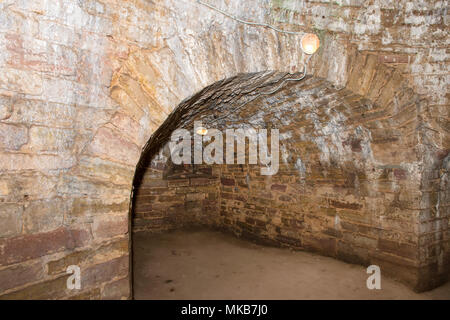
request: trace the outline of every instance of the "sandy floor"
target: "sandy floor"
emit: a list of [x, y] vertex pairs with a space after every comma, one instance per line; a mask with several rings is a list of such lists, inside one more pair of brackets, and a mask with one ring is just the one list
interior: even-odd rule
[[429, 292], [417, 294], [405, 286], [386, 277], [381, 280], [381, 290], [368, 290], [366, 286], [367, 275], [364, 267], [345, 263], [337, 260], [305, 252], [294, 252], [290, 250], [260, 246], [225, 234], [209, 231], [178, 231], [169, 233], [156, 235], [137, 233], [134, 238], [134, 287], [135, 299], [450, 299], [450, 283]]

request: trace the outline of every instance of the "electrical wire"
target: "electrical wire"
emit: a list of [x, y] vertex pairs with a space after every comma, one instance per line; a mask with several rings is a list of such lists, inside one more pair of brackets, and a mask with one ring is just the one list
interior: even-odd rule
[[221, 13], [221, 14], [241, 23], [253, 26], [259, 26], [272, 29], [273, 30], [277, 32], [282, 33], [294, 35], [303, 35], [304, 33], [292, 31], [287, 31], [279, 29], [269, 24], [256, 22], [246, 21], [236, 17], [214, 6], [200, 0], [197, 0], [197, 2], [217, 12]]
[[269, 95], [273, 94], [279, 90], [284, 86], [286, 82], [291, 81], [300, 81], [304, 79], [306, 75], [307, 71], [307, 65], [311, 56], [309, 54], [304, 64], [304, 66], [302, 74], [299, 78], [290, 78], [284, 79], [280, 82], [282, 83], [274, 89], [269, 91], [259, 93], [254, 97], [245, 102], [232, 110], [226, 114], [221, 116], [217, 118], [212, 119], [208, 124], [212, 124], [218, 121], [222, 120], [226, 118], [232, 113], [234, 113], [242, 109], [244, 106], [262, 96]]
[[[284, 86], [286, 82], [291, 81], [300, 81], [305, 78], [307, 70], [307, 65], [312, 55], [306, 55], [308, 56], [304, 64], [302, 76], [298, 78], [291, 78], [283, 79], [280, 85], [274, 89], [270, 91], [264, 92], [258, 94], [254, 97], [250, 99], [226, 114], [221, 116], [213, 119], [208, 123], [211, 124], [226, 118], [233, 112], [234, 113], [242, 109], [244, 106], [262, 96], [269, 95], [273, 94], [279, 90]], [[286, 34], [297, 35], [301, 35], [305, 34], [301, 32], [287, 31], [279, 29], [269, 24], [247, 21], [241, 19], [212, 5], [200, 0], [197, 0], [198, 3], [220, 13], [225, 16], [234, 20], [240, 23], [253, 26], [259, 26], [271, 29], [277, 32]]]

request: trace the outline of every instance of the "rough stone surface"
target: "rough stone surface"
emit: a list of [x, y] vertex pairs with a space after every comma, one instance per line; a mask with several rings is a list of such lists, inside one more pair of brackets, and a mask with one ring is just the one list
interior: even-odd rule
[[[13, 265], [60, 259], [80, 249], [93, 249], [116, 238], [126, 238], [123, 219], [127, 213], [135, 168], [145, 143], [179, 104], [207, 86], [236, 75], [263, 71], [296, 72], [302, 69], [305, 58], [299, 46], [300, 36], [280, 34], [265, 28], [242, 25], [190, 0], [77, 1], [23, 1], [5, 0], [0, 2], [0, 160], [0, 215], [8, 226], [0, 229], [0, 241], [5, 250], [0, 251], [0, 273]], [[374, 174], [384, 176], [361, 205], [352, 197], [320, 203], [320, 207], [343, 212], [354, 220], [364, 221], [365, 217], [354, 213], [356, 206], [374, 213], [378, 206], [393, 203], [388, 218], [380, 220], [380, 229], [394, 239], [396, 234], [386, 231], [391, 226], [410, 228], [419, 250], [420, 272], [436, 276], [434, 282], [439, 283], [449, 263], [448, 151], [450, 147], [448, 95], [448, 18], [446, 1], [320, 1], [266, 0], [237, 1], [209, 0], [215, 5], [247, 20], [271, 23], [283, 29], [318, 33], [322, 46], [311, 60], [309, 73], [353, 94], [361, 95], [370, 102], [348, 119], [346, 125], [352, 128], [358, 123], [366, 129], [337, 146], [327, 140], [311, 142], [305, 155], [314, 155], [327, 164], [336, 148], [348, 155], [345, 161], [358, 162], [367, 150], [367, 132], [371, 133], [370, 150], [377, 162]], [[1, 292], [2, 298], [38, 298], [103, 297], [106, 283], [113, 281], [117, 275], [112, 273], [83, 292], [69, 292], [65, 286], [65, 278], [44, 274], [26, 284], [18, 284]], [[309, 248], [322, 247], [339, 251], [340, 246], [322, 238], [320, 242], [312, 239], [307, 240]], [[304, 174], [301, 162], [296, 170], [305, 179], [319, 179], [323, 173], [308, 167]], [[290, 189], [288, 182], [274, 182], [287, 187], [284, 193], [279, 190], [278, 201], [288, 200]], [[389, 120], [390, 130], [376, 127], [383, 117]], [[202, 200], [190, 192], [192, 201], [209, 201], [212, 191]], [[415, 103], [405, 106], [413, 93], [420, 96]], [[366, 181], [359, 176], [362, 198]], [[394, 251], [401, 247], [384, 243], [384, 247]], [[380, 192], [388, 199], [384, 204], [377, 197]], [[87, 258], [80, 257], [78, 264], [87, 266]], [[412, 147], [392, 149], [392, 143]], [[324, 135], [331, 128], [319, 126]], [[105, 255], [103, 262], [118, 258]], [[65, 205], [49, 205], [55, 199]], [[423, 288], [430, 284], [429, 276], [424, 282]], [[356, 178], [341, 177], [354, 182]], [[234, 194], [225, 190], [219, 194]]]
[[[416, 108], [420, 101], [418, 96], [407, 90], [393, 91], [389, 88], [378, 88], [374, 100], [387, 105], [376, 104], [364, 97], [346, 89], [336, 89], [328, 82], [312, 77], [285, 85], [283, 75], [262, 73], [249, 76], [240, 76], [213, 85], [181, 105], [150, 141], [149, 147], [140, 164], [146, 170], [137, 170], [141, 177], [136, 184], [134, 211], [134, 230], [160, 231], [190, 225], [207, 225], [232, 231], [238, 235], [265, 243], [315, 251], [353, 263], [371, 264], [375, 261], [389, 274], [394, 275], [419, 291], [429, 288], [443, 281], [448, 273], [448, 252], [445, 248], [448, 238], [443, 237], [438, 249], [443, 258], [433, 263], [441, 272], [429, 272], [430, 260], [422, 255], [437, 243], [420, 240], [426, 235], [419, 229], [423, 222], [421, 215], [430, 199], [423, 199], [422, 185], [423, 173], [421, 166], [423, 160], [418, 152], [422, 146], [416, 135], [421, 135]], [[261, 176], [259, 165], [175, 165], [170, 161], [168, 147], [163, 143], [172, 126], [191, 128], [193, 121], [200, 119], [223, 132], [228, 128], [244, 128], [249, 125], [258, 128], [280, 128], [280, 170], [274, 176]], [[260, 92], [272, 92], [283, 83], [283, 88], [268, 96], [260, 96]], [[355, 84], [361, 77], [359, 69], [352, 72], [358, 79], [348, 81]], [[389, 83], [390, 73], [386, 72], [382, 81]], [[448, 218], [444, 218], [444, 230], [448, 230]], [[401, 273], [393, 272], [397, 266], [404, 268]], [[369, 92], [378, 83], [368, 83]], [[370, 55], [359, 60], [371, 60]], [[396, 107], [390, 103], [394, 100], [398, 101]], [[436, 208], [442, 209], [440, 200]], [[253, 100], [247, 96], [260, 97]]]

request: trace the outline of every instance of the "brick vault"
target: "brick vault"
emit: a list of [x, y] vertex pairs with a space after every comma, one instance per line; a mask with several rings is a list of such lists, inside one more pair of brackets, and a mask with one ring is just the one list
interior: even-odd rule
[[[281, 34], [267, 28], [242, 25], [191, 0], [81, 1], [5, 1], [0, 2], [0, 105], [0, 253], [0, 298], [131, 298], [130, 233], [134, 230], [165, 230], [188, 224], [204, 224], [268, 243], [315, 251], [353, 263], [375, 263], [420, 292], [435, 287], [448, 279], [450, 263], [448, 169], [449, 165], [448, 55], [445, 45], [447, 22], [445, 1], [388, 3], [384, 1], [340, 1], [332, 3], [281, 1], [213, 1], [236, 16], [248, 13], [247, 19], [275, 24], [281, 29], [318, 33], [322, 47], [310, 60], [307, 77], [299, 82], [283, 80], [300, 72], [306, 59], [297, 35]], [[219, 129], [248, 126], [280, 129], [280, 173], [270, 177], [260, 176], [258, 166], [176, 166], [167, 159], [167, 140], [175, 129], [189, 126], [200, 118], [206, 126], [220, 115], [214, 126]], [[66, 267], [78, 264], [84, 272], [82, 292], [66, 290]], [[243, 109], [236, 108], [244, 102], [273, 89], [279, 89], [249, 102]]]

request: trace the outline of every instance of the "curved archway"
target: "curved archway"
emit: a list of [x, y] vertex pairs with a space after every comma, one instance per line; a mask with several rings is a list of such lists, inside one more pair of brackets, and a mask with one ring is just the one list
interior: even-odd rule
[[[123, 1], [114, 0], [92, 6], [86, 1], [65, 1], [55, 11], [44, 2], [1, 3], [7, 22], [3, 42], [6, 47], [1, 63], [4, 70], [1, 80], [0, 107], [1, 134], [0, 189], [1, 215], [7, 219], [0, 231], [0, 298], [126, 298], [128, 294], [128, 218], [133, 175], [145, 144], [174, 108], [184, 99], [219, 81], [239, 74], [275, 70], [294, 73], [302, 68], [304, 57], [300, 49], [299, 37], [275, 33], [271, 30], [239, 24], [189, 0]], [[382, 249], [394, 256], [417, 253], [417, 259], [387, 261], [399, 275], [406, 269], [416, 270], [409, 280], [423, 290], [437, 285], [448, 279], [450, 265], [448, 159], [450, 144], [448, 108], [446, 92], [447, 78], [445, 40], [445, 3], [429, 3], [416, 12], [410, 5], [397, 7], [383, 1], [374, 1], [382, 9], [373, 11], [373, 6], [358, 5], [351, 8], [330, 3], [309, 2], [300, 7], [292, 7], [289, 1], [227, 1], [211, 1], [234, 15], [255, 21], [271, 23], [284, 30], [314, 32], [320, 35], [322, 46], [312, 59], [309, 73], [353, 94], [359, 94], [376, 106], [354, 120], [370, 127], [372, 154], [389, 172], [382, 193], [394, 205], [389, 217], [413, 216], [418, 222], [411, 227], [419, 245], [412, 248], [397, 238], [380, 242]], [[82, 292], [66, 290], [64, 269], [73, 264], [79, 265], [87, 276]], [[404, 183], [405, 193], [388, 192], [398, 182]], [[350, 141], [341, 147], [359, 149], [358, 142]], [[360, 21], [368, 19], [372, 22], [369, 29]], [[380, 129], [380, 121], [394, 127]], [[403, 18], [414, 23], [404, 25]], [[422, 12], [431, 19], [421, 19]], [[409, 99], [416, 102], [405, 106]]]
[[[405, 207], [406, 201], [419, 203], [420, 197], [410, 198], [420, 187], [419, 157], [410, 149], [418, 146], [418, 138], [404, 133], [417, 126], [417, 113], [420, 101], [411, 90], [406, 90], [395, 71], [386, 69], [383, 75], [368, 72], [370, 77], [361, 72], [361, 66], [373, 64], [373, 58], [369, 55], [357, 56], [357, 65], [351, 73], [347, 88], [341, 88], [323, 79], [312, 77], [280, 87], [286, 77], [285, 73], [267, 72], [239, 75], [214, 83], [180, 104], [150, 139], [146, 145], [135, 175], [134, 188], [139, 188], [143, 173], [149, 166], [155, 154], [162, 150], [172, 131], [181, 127], [190, 127], [196, 118], [214, 122], [218, 114], [229, 112], [220, 129], [224, 129], [225, 124], [235, 129], [245, 123], [263, 127], [277, 127], [283, 128], [289, 137], [281, 147], [284, 152], [281, 156], [289, 176], [270, 178], [261, 198], [273, 192], [279, 204], [258, 204], [265, 209], [262, 220], [244, 215], [225, 226], [236, 233], [287, 246], [313, 250], [347, 261], [365, 264], [375, 261], [385, 267], [386, 272], [398, 276], [398, 268], [403, 268], [401, 280], [422, 291], [425, 283], [416, 266], [419, 261], [419, 237], [414, 228], [419, 222], [420, 212]], [[219, 190], [217, 198], [223, 195], [230, 200], [249, 204], [248, 197]], [[287, 209], [280, 197], [296, 203], [298, 214], [280, 214], [280, 210]], [[231, 172], [219, 173], [219, 183], [222, 177], [238, 189], [238, 183]], [[257, 97], [259, 92], [270, 92], [273, 88], [280, 88], [268, 96], [253, 102], [252, 97]], [[293, 192], [299, 192], [309, 200], [297, 203]], [[265, 231], [256, 235], [253, 231], [265, 223]], [[220, 227], [220, 217], [209, 223]], [[250, 101], [243, 110], [234, 107]], [[155, 187], [168, 186], [160, 179]], [[366, 96], [355, 93], [348, 88], [355, 88]], [[267, 220], [267, 212], [271, 208], [273, 213]], [[277, 220], [269, 232], [266, 227]], [[303, 156], [292, 157], [293, 151]], [[270, 120], [275, 111], [278, 115]], [[199, 178], [194, 175], [187, 180]], [[285, 234], [298, 233], [292, 237]], [[180, 198], [175, 203], [179, 208]], [[400, 251], [395, 245], [403, 246]], [[374, 103], [368, 96], [379, 102]]]
[[[433, 217], [421, 218], [427, 215], [424, 206], [429, 210], [435, 206], [428, 194], [420, 195], [424, 192], [415, 183], [423, 176], [422, 164], [426, 163], [425, 158], [435, 158], [435, 153], [425, 141], [429, 135], [424, 117], [427, 111], [427, 102], [414, 93], [400, 71], [383, 64], [376, 55], [359, 52], [354, 46], [339, 41], [328, 35], [322, 35], [323, 46], [310, 62], [313, 77], [325, 79], [337, 89], [351, 96], [360, 96], [366, 99], [368, 103], [355, 118], [349, 120], [349, 124], [364, 124], [370, 127], [370, 138], [373, 143], [371, 150], [374, 159], [386, 165], [385, 169], [396, 179], [414, 180], [412, 193], [406, 195], [407, 199], [400, 199], [398, 194], [388, 201], [401, 205], [398, 210], [412, 210], [410, 217], [414, 217], [417, 224], [411, 227], [414, 240], [412, 246], [401, 243], [396, 235], [382, 244], [394, 255], [396, 251], [405, 250], [411, 253], [404, 262], [402, 257], [395, 262], [394, 275], [401, 274], [413, 266], [415, 274], [405, 280], [419, 290], [424, 290], [444, 281], [443, 272], [437, 277], [431, 265], [441, 264], [440, 270], [446, 270], [448, 263], [448, 252], [445, 237], [438, 246], [444, 257], [438, 262], [437, 258], [430, 264], [428, 257], [435, 249], [435, 244], [427, 244], [419, 249], [418, 244], [425, 232], [423, 225], [432, 223]], [[281, 54], [277, 60], [265, 60], [266, 52], [253, 52], [254, 57], [242, 60], [243, 64], [234, 64], [224, 65], [220, 74], [213, 72], [205, 73], [195, 81], [188, 81], [188, 74], [196, 74], [191, 61], [181, 61], [169, 50], [162, 48], [158, 50], [141, 50], [133, 52], [118, 71], [114, 74], [111, 86], [111, 95], [120, 107], [112, 121], [99, 129], [88, 150], [94, 150], [91, 154], [109, 157], [110, 153], [119, 154], [119, 162], [127, 161], [130, 165], [137, 163], [140, 154], [139, 147], [149, 140], [150, 136], [169, 114], [173, 107], [182, 97], [193, 95], [190, 99], [184, 101], [179, 106], [186, 106], [186, 101], [192, 101], [200, 96], [194, 92], [203, 92], [214, 89], [214, 83], [222, 77], [243, 72], [271, 69], [276, 70], [294, 71], [301, 68], [302, 54], [298, 46], [294, 45], [288, 56], [298, 58], [300, 63], [284, 63]], [[118, 135], [110, 134], [109, 129], [111, 124], [121, 131]], [[404, 205], [405, 201], [412, 201], [417, 204], [410, 207]], [[379, 257], [379, 263], [391, 264], [383, 257]], [[263, 31], [268, 39], [273, 39], [271, 34]], [[405, 159], [410, 159], [411, 163], [404, 166]], [[211, 84], [203, 90], [199, 90], [206, 84]], [[403, 148], [392, 148], [393, 144]], [[283, 38], [279, 41], [291, 41]], [[201, 51], [201, 46], [194, 46]]]

